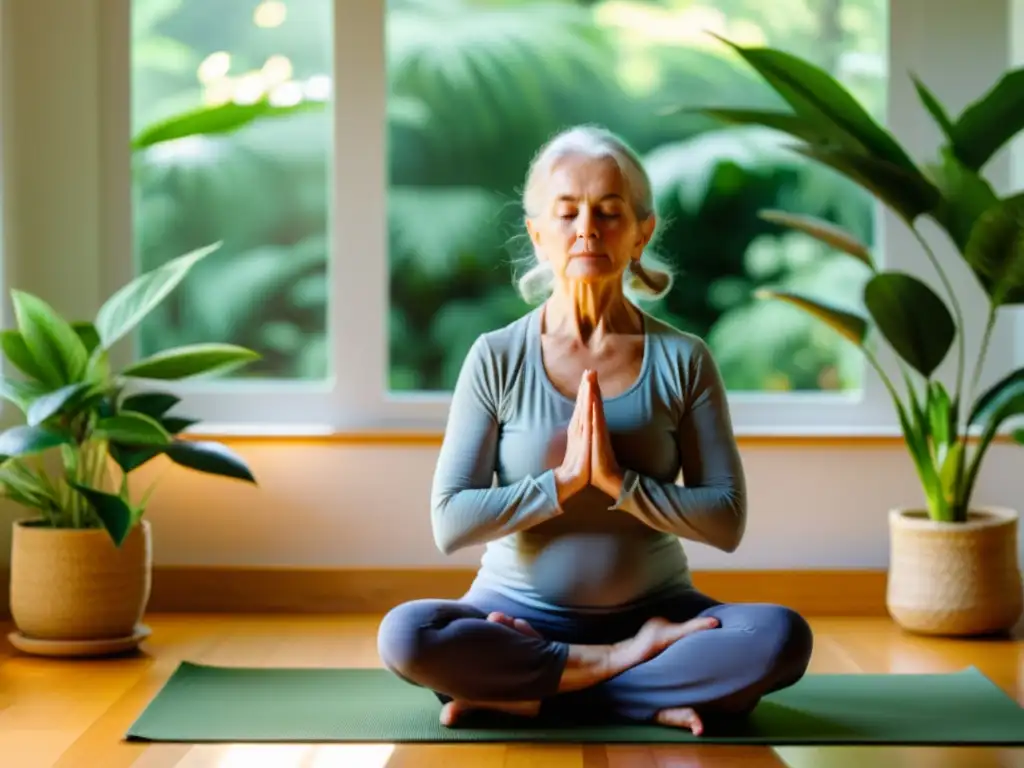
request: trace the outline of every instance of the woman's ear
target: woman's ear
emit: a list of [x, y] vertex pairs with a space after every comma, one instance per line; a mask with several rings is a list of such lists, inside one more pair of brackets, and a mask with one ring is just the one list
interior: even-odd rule
[[649, 245], [653, 235], [656, 225], [656, 217], [652, 215], [639, 224], [640, 236], [637, 245], [641, 250]]
[[[532, 219], [526, 219], [526, 227], [531, 240], [536, 249], [539, 248], [540, 242], [540, 233]], [[539, 252], [538, 257], [539, 259]]]

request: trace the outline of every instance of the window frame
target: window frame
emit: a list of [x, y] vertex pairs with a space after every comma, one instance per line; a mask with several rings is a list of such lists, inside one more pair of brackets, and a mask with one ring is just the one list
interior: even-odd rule
[[[387, 391], [387, 326], [388, 280], [386, 210], [387, 170], [385, 118], [387, 104], [384, 42], [386, 0], [366, 0], [358, 5], [334, 0], [333, 182], [329, 196], [331, 215], [328, 313], [333, 360], [331, 377], [322, 382], [226, 380], [159, 385], [183, 397], [182, 411], [203, 421], [192, 432], [249, 435], [439, 432], [445, 426], [450, 395], [427, 393], [400, 394]], [[78, 179], [77, 184], [98, 191], [99, 227], [92, 244], [78, 252], [46, 253], [41, 258], [57, 276], [73, 257], [79, 271], [90, 265], [98, 277], [95, 295], [76, 296], [70, 303], [79, 308], [87, 300], [93, 309], [133, 276], [130, 133], [130, 0], [87, 0], [96, 24], [67, 24], [60, 29], [63, 45], [96, 55], [95, 70], [46, 84], [57, 103], [69, 89], [91, 86], [96, 109], [86, 116], [98, 135], [96, 178]], [[1020, 14], [1024, 0], [977, 0], [974, 14], [991, 11], [991, 17], [967, 27], [1004, 33], [1005, 49], [977, 32], [969, 77], [948, 52], [965, 44], [962, 19], [958, 19], [956, 0], [902, 0], [889, 8], [887, 125], [918, 159], [931, 154], [936, 138], [908, 75], [918, 73], [951, 109], [959, 109], [1020, 55], [1006, 31], [1013, 14]], [[728, 393], [735, 432], [741, 436], [894, 436], [900, 431], [889, 397], [878, 377], [865, 365], [865, 386], [860, 393]], [[886, 267], [904, 269], [931, 281], [935, 274], [901, 221], [878, 207], [878, 246]], [[31, 274], [30, 286], [48, 298], [68, 299], [69, 291], [25, 264], [32, 237], [20, 237], [11, 275]], [[1002, 369], [994, 364], [1011, 349], [1024, 359], [1020, 343], [1024, 322], [1002, 322], [996, 329], [986, 380]], [[18, 11], [15, 22], [52, 11], [60, 0], [35, 0]], [[940, 259], [958, 280], [964, 277], [955, 254], [932, 236]], [[14, 104], [25, 103], [31, 83], [22, 70], [17, 81], [6, 75], [4, 85], [16, 91]], [[963, 305], [971, 326], [985, 311], [981, 293]], [[997, 190], [1007, 180], [1010, 163], [1005, 153], [994, 161]], [[5, 231], [5, 289], [12, 258]], [[133, 355], [125, 344], [114, 363], [123, 363]], [[951, 376], [955, 355], [949, 355], [943, 376]], [[40, 108], [28, 121], [54, 115]], [[4, 136], [5, 158], [13, 149], [10, 137]], [[882, 351], [883, 364], [892, 371], [892, 357]], [[71, 222], [87, 235], [85, 218]], [[19, 32], [5, 24], [4, 40]], [[4, 96], [5, 111], [12, 108], [12, 99]], [[17, 72], [17, 60], [4, 59]], [[58, 172], [51, 184], [65, 182]], [[976, 339], [969, 337], [968, 358]], [[26, 182], [15, 183], [16, 195]]]

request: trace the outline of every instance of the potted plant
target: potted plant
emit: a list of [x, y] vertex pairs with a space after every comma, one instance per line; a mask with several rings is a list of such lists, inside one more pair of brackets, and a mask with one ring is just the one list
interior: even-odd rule
[[[955, 118], [918, 77], [912, 75], [920, 101], [940, 130], [944, 141], [935, 159], [920, 166], [887, 130], [878, 125], [843, 86], [815, 65], [777, 49], [740, 46], [725, 40], [791, 108], [787, 111], [700, 108], [698, 112], [730, 124], [766, 126], [796, 138], [793, 150], [842, 174], [870, 192], [909, 228], [944, 288], [945, 300], [919, 278], [901, 271], [879, 269], [867, 246], [831, 223], [783, 211], [764, 211], [763, 218], [819, 239], [837, 251], [861, 261], [869, 271], [862, 295], [864, 313], [851, 312], [790, 291], [761, 289], [758, 296], [785, 301], [813, 315], [857, 346], [885, 385], [897, 413], [904, 440], [922, 485], [925, 507], [892, 509], [889, 516], [891, 543], [887, 606], [894, 620], [906, 629], [928, 634], [975, 635], [1004, 631], [1016, 624], [1024, 609], [1017, 543], [1018, 511], [974, 504], [973, 499], [980, 467], [997, 434], [1024, 411], [1024, 368], [1012, 371], [983, 391], [978, 392], [981, 371], [1000, 309], [1024, 304], [1024, 193], [999, 196], [981, 171], [995, 153], [1024, 128], [1024, 69], [1008, 72]], [[968, 371], [964, 320], [956, 289], [918, 225], [926, 218], [936, 223], [975, 277], [989, 304], [982, 342]], [[898, 370], [887, 374], [875, 351], [878, 335], [892, 348]], [[956, 381], [945, 385], [935, 373], [956, 344]], [[1012, 439], [1024, 444], [1024, 430], [1015, 430]]]
[[217, 249], [218, 244], [187, 253], [128, 283], [105, 302], [92, 322], [69, 323], [41, 298], [18, 290], [11, 291], [17, 328], [0, 332], [5, 362], [24, 377], [0, 379], [0, 395], [21, 410], [25, 422], [0, 433], [0, 489], [3, 495], [36, 514], [14, 523], [11, 563], [10, 606], [17, 631], [10, 636], [13, 644], [24, 651], [52, 655], [91, 655], [131, 649], [149, 633], [140, 623], [149, 599], [151, 579], [151, 531], [143, 517], [153, 485], [136, 497], [129, 485], [129, 474], [160, 454], [184, 468], [256, 483], [243, 460], [221, 444], [184, 439], [180, 434], [196, 421], [170, 412], [180, 398], [159, 389], [145, 389], [145, 383], [214, 375], [245, 365], [258, 357], [253, 351], [229, 344], [196, 344], [162, 351], [114, 372], [109, 354], [186, 276], [195, 265]]

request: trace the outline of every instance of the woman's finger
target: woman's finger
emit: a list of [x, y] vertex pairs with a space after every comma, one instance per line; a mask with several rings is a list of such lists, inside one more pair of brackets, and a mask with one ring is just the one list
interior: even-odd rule
[[585, 424], [588, 420], [591, 400], [591, 390], [589, 376], [589, 371], [585, 371], [581, 383], [577, 404], [579, 411], [580, 433], [583, 435]]
[[569, 430], [579, 432], [582, 426], [582, 421], [586, 397], [585, 388], [587, 373], [585, 370], [579, 385], [572, 415], [569, 424]]
[[591, 448], [593, 433], [592, 405], [586, 410], [587, 416], [582, 419], [583, 423], [583, 452], [585, 455], [589, 455]]

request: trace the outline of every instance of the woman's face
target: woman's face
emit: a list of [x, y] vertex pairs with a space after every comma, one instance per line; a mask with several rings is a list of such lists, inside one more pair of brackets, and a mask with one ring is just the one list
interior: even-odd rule
[[632, 260], [639, 258], [654, 229], [654, 217], [639, 222], [630, 203], [631, 195], [627, 182], [614, 159], [572, 155], [559, 160], [553, 167], [545, 188], [545, 204], [535, 218], [528, 219], [527, 226], [539, 260], [550, 263], [557, 280], [570, 283], [581, 282], [589, 283], [620, 280]]

